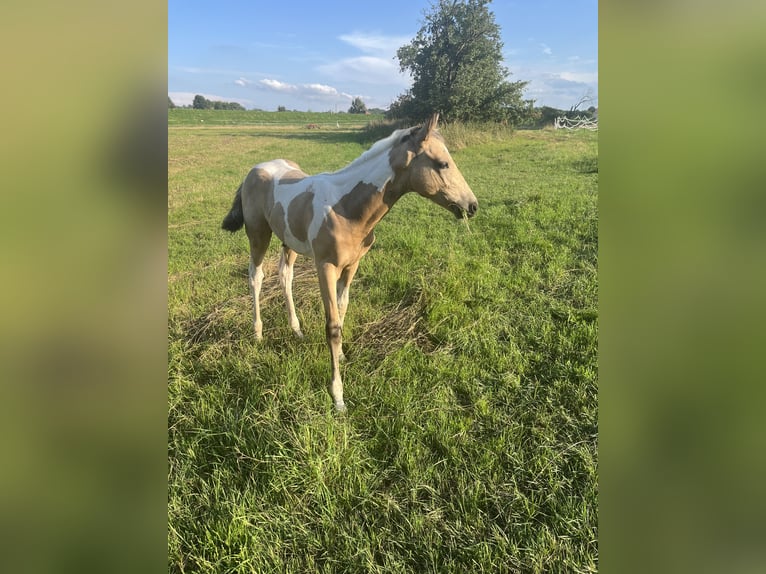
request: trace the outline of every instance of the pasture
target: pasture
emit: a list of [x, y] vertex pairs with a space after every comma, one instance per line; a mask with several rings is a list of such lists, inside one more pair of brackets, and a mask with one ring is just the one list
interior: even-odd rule
[[293, 296], [306, 339], [297, 340], [291, 332], [276, 272], [281, 245], [273, 238], [264, 266], [266, 277], [261, 295], [264, 341], [255, 343], [248, 283], [248, 249], [244, 231], [232, 235], [219, 228], [240, 182], [253, 164], [278, 157], [293, 159], [309, 174], [344, 167], [383, 135], [355, 125], [303, 119], [293, 125], [251, 124], [204, 126], [194, 120], [171, 123], [168, 132], [168, 457], [168, 567], [170, 572], [595, 572], [598, 567], [597, 516], [597, 240], [598, 133], [586, 131], [487, 131], [455, 126], [441, 127], [453, 157], [480, 202], [478, 215], [467, 224], [413, 193], [402, 198], [376, 229], [377, 241], [362, 261], [353, 285], [343, 333], [346, 361], [342, 366], [348, 413], [336, 415], [326, 388], [331, 376], [316, 272], [308, 259], [298, 257]]
[[372, 114], [365, 115], [341, 113], [288, 111], [282, 112], [271, 112], [251, 110], [207, 110], [174, 108], [168, 110], [168, 126], [215, 125], [246, 125], [269, 126], [280, 125], [296, 127], [303, 125], [313, 124], [321, 127], [336, 127], [340, 124], [345, 127], [359, 127], [371, 121], [382, 120], [384, 116]]

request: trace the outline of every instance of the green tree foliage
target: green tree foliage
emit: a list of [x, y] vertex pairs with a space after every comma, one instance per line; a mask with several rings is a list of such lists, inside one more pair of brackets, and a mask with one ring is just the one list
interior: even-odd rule
[[354, 114], [367, 114], [367, 109], [366, 105], [360, 97], [355, 97], [353, 100], [351, 105], [347, 113]]
[[212, 103], [203, 96], [198, 94], [194, 97], [192, 105], [193, 109], [209, 109], [212, 107]]
[[213, 109], [238, 110], [245, 110], [245, 108], [240, 104], [236, 102], [231, 102], [213, 101]]
[[201, 95], [195, 95], [192, 106], [195, 109], [212, 109], [235, 110], [245, 110], [245, 108], [240, 104], [236, 102], [210, 101]]
[[522, 101], [522, 91], [527, 81], [508, 82], [509, 71], [501, 65], [503, 44], [500, 37], [500, 29], [488, 7], [492, 0], [438, 0], [425, 16], [425, 22], [412, 42], [396, 51], [400, 69], [411, 74], [414, 81], [410, 91], [400, 96], [392, 106], [392, 115], [421, 121], [437, 110], [447, 121], [489, 120], [519, 123], [532, 108], [533, 101]]

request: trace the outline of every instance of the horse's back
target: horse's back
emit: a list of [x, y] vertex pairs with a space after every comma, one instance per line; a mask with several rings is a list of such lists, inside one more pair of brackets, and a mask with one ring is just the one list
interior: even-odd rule
[[[243, 186], [242, 198], [246, 224], [255, 229], [267, 226], [284, 243], [299, 253], [310, 254], [310, 247], [307, 234], [312, 212], [311, 206], [305, 189], [310, 183], [302, 181], [308, 177], [295, 162], [282, 159], [276, 159], [255, 165], [246, 177]], [[297, 203], [292, 202], [299, 197]], [[300, 203], [302, 208], [296, 209]], [[289, 211], [292, 204], [293, 210]]]
[[269, 161], [260, 163], [254, 166], [246, 177], [245, 181], [246, 193], [251, 194], [274, 192], [275, 184], [283, 180], [288, 181], [299, 181], [307, 176], [296, 163], [288, 160], [279, 159]]
[[299, 165], [293, 161], [282, 159], [275, 159], [270, 161], [259, 163], [252, 168], [252, 171], [258, 171], [262, 173], [267, 174], [273, 179], [280, 180], [284, 178], [293, 179], [301, 179], [307, 176], [301, 169]]
[[299, 181], [307, 176], [296, 163], [288, 160], [278, 159], [256, 164], [246, 176], [242, 188], [242, 198], [246, 221], [249, 215], [251, 220], [259, 215], [267, 215], [273, 206], [275, 189], [280, 181]]

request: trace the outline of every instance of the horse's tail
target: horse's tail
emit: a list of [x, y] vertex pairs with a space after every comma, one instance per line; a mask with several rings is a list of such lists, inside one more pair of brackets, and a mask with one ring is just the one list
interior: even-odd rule
[[243, 227], [244, 223], [244, 218], [241, 195], [242, 191], [242, 186], [241, 184], [237, 191], [231, 208], [229, 212], [222, 221], [222, 228], [231, 232], [235, 232]]

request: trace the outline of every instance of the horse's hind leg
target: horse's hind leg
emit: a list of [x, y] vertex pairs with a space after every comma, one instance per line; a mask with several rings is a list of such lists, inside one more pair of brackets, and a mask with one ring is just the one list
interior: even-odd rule
[[300, 328], [300, 323], [297, 317], [293, 300], [292, 285], [294, 274], [294, 263], [297, 257], [297, 253], [284, 244], [279, 266], [279, 276], [285, 298], [289, 320], [289, 325], [298, 338], [303, 338], [303, 334]]
[[264, 274], [262, 269], [262, 265], [271, 237], [271, 230], [265, 220], [261, 223], [254, 226], [247, 226], [246, 228], [250, 244], [250, 252], [249, 275], [250, 290], [253, 297], [253, 319], [255, 335], [257, 340], [262, 340], [262, 322], [260, 314], [260, 307], [259, 300]]

